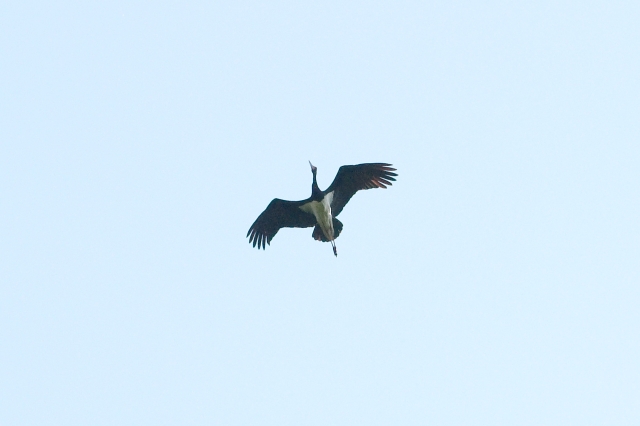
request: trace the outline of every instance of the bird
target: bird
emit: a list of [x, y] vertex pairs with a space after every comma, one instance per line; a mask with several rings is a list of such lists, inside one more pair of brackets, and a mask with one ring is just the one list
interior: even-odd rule
[[337, 257], [337, 249], [334, 241], [342, 233], [343, 225], [336, 217], [341, 213], [345, 206], [357, 191], [375, 188], [385, 188], [391, 185], [397, 175], [391, 164], [383, 163], [366, 163], [354, 165], [345, 165], [340, 167], [331, 185], [324, 191], [320, 190], [317, 183], [317, 168], [309, 161], [313, 177], [311, 196], [305, 200], [291, 201], [276, 198], [271, 201], [267, 207], [258, 217], [247, 232], [247, 236], [254, 247], [265, 249], [280, 229], [284, 227], [293, 228], [301, 228], [314, 227], [312, 236], [315, 240], [323, 242], [330, 242], [335, 256]]

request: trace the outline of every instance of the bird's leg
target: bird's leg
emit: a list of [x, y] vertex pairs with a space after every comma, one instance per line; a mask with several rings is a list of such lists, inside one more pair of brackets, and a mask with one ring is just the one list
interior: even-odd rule
[[331, 240], [331, 242], [333, 250], [335, 256], [337, 257], [337, 251], [336, 246], [334, 240]]

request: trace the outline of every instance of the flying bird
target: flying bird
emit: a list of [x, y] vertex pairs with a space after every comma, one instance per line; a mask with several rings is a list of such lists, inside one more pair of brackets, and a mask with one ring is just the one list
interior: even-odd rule
[[312, 236], [316, 241], [331, 242], [335, 257], [337, 252], [334, 240], [339, 236], [343, 228], [343, 224], [336, 218], [348, 202], [357, 191], [374, 188], [385, 188], [391, 185], [397, 175], [391, 164], [383, 163], [369, 163], [354, 165], [345, 165], [340, 168], [331, 185], [324, 191], [320, 190], [316, 180], [317, 168], [309, 162], [313, 176], [312, 193], [308, 199], [297, 201], [291, 201], [274, 198], [250, 227], [247, 236], [254, 247], [265, 249], [279, 230], [284, 227], [295, 228], [301, 228], [314, 227]]

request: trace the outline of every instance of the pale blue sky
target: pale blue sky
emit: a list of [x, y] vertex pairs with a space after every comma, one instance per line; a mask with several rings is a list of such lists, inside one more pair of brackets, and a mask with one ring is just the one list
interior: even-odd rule
[[[0, 423], [8, 425], [503, 425], [638, 424], [640, 420], [640, 200], [640, 7], [637, 2], [321, 2], [3, 2], [0, 13]], [[400, 174], [393, 188], [357, 193], [340, 216], [345, 228], [337, 242], [339, 256], [311, 238], [311, 229], [280, 231], [265, 252], [251, 248], [244, 234], [273, 197], [298, 200], [310, 196], [309, 159], [317, 166], [321, 189], [329, 185], [341, 164], [392, 162]]]

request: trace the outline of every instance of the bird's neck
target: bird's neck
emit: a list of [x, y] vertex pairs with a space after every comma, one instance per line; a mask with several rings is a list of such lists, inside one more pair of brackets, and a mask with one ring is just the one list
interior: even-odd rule
[[316, 178], [316, 174], [314, 171], [313, 175], [312, 190], [312, 198], [314, 199], [318, 199], [318, 200], [322, 199], [322, 191], [319, 189]]

